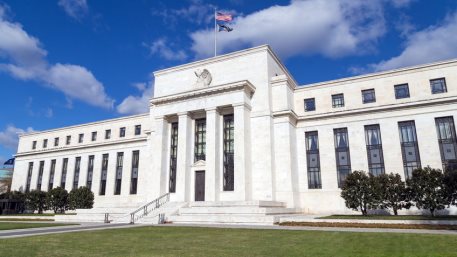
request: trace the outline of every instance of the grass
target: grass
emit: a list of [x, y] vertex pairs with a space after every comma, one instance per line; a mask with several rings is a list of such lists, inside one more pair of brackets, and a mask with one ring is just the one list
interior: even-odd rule
[[457, 236], [451, 235], [381, 233], [364, 233], [308, 231], [235, 229], [184, 227], [151, 227], [145, 227], [122, 229], [116, 229], [58, 234], [0, 240], [0, 251], [3, 256], [239, 256], [343, 256], [376, 256], [380, 257], [395, 256], [415, 257], [422, 256], [455, 256], [455, 246], [457, 242]]
[[315, 219], [359, 219], [366, 220], [364, 219], [373, 220], [457, 220], [457, 215], [451, 215], [439, 216], [431, 217], [433, 216], [411, 215], [396, 215], [398, 216], [392, 215], [369, 215], [365, 216], [361, 215], [331, 215], [329, 216], [319, 217]]
[[1, 220], [0, 218], [0, 222], [9, 221], [34, 221], [38, 222], [49, 221], [54, 221], [54, 219], [42, 219], [26, 218], [2, 218]]
[[29, 223], [9, 222], [0, 222], [0, 231], [5, 230], [19, 229], [32, 228], [46, 227], [63, 226], [67, 225], [69, 224], [50, 223]]
[[333, 227], [356, 228], [377, 228], [400, 229], [420, 229], [441, 230], [457, 230], [457, 225], [451, 225], [429, 224], [388, 224], [358, 223], [353, 223], [347, 222], [349, 223], [333, 222], [283, 222], [279, 224], [282, 226], [299, 226], [322, 227]]
[[0, 217], [7, 216], [53, 216], [56, 214], [50, 213], [36, 214], [32, 213], [29, 213], [25, 214], [4, 214], [0, 215]]

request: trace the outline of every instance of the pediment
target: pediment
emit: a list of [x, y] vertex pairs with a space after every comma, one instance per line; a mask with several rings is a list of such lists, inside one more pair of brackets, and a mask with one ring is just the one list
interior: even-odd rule
[[193, 164], [192, 163], [192, 167], [199, 167], [206, 166], [206, 161], [202, 160], [200, 160], [198, 161]]

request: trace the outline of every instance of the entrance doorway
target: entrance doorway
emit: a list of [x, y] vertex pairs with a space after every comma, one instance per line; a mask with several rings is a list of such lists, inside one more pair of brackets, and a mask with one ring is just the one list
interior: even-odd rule
[[205, 201], [205, 171], [203, 170], [199, 170], [201, 171], [196, 171], [195, 176], [195, 201]]

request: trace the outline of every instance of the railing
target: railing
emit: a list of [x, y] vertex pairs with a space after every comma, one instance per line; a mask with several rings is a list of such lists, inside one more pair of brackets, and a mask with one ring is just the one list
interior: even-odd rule
[[[130, 224], [134, 224], [137, 220], [143, 217], [148, 215], [151, 212], [159, 208], [169, 201], [170, 193], [167, 193], [148, 203], [134, 211], [130, 213]], [[159, 222], [160, 224], [160, 219]]]

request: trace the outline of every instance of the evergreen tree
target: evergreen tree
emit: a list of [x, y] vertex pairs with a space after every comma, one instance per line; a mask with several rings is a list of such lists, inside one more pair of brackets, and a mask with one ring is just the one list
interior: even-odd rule
[[68, 193], [65, 189], [61, 187], [58, 187], [51, 190], [47, 193], [47, 201], [49, 208], [51, 208], [54, 212], [55, 213], [59, 213], [57, 212], [64, 213], [68, 208]]
[[367, 174], [363, 171], [354, 171], [347, 176], [344, 184], [342, 188], [341, 197], [345, 200], [345, 204], [347, 207], [357, 211], [361, 211], [365, 217], [368, 213], [368, 209], [372, 209], [376, 208], [379, 204], [380, 199], [379, 190], [379, 184], [376, 179], [372, 174]]
[[39, 214], [40, 214], [44, 213], [42, 212], [47, 209], [46, 196], [46, 192], [44, 192], [40, 190], [33, 190], [26, 194], [26, 204], [27, 208], [33, 211], [37, 210]]
[[444, 191], [448, 201], [450, 205], [457, 205], [457, 170], [447, 170], [444, 175], [443, 181], [444, 185]]
[[72, 190], [69, 195], [69, 208], [73, 210], [76, 209], [89, 209], [93, 207], [94, 201], [94, 195], [92, 191], [89, 188], [85, 187], [80, 187], [80, 188]]
[[380, 174], [377, 178], [379, 185], [378, 187], [380, 191], [380, 207], [387, 209], [393, 209], [394, 215], [398, 215], [398, 211], [404, 208], [408, 209], [411, 207], [410, 196], [406, 187], [406, 183], [402, 180], [400, 174]]

